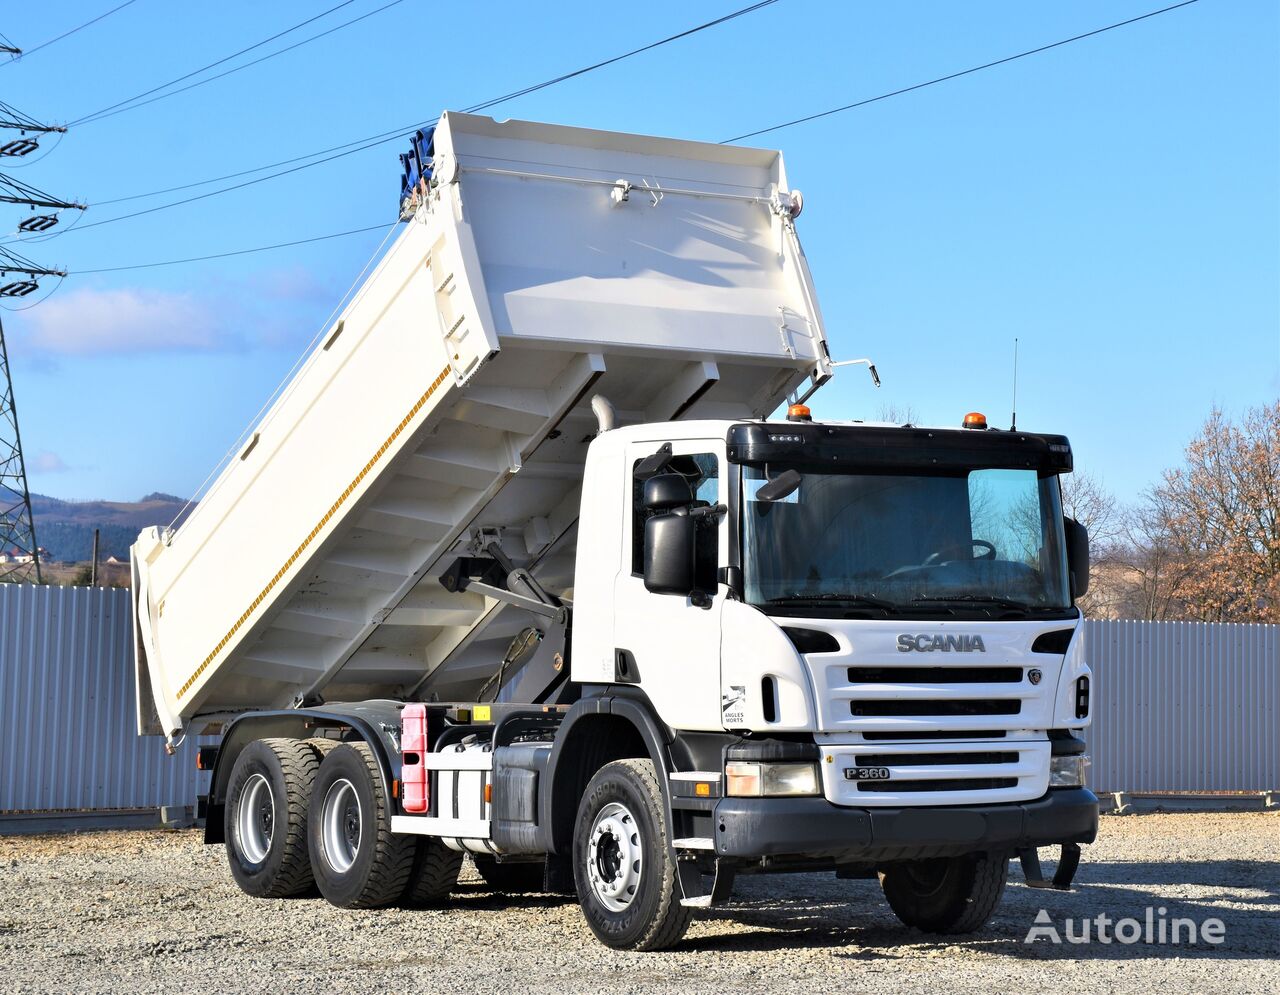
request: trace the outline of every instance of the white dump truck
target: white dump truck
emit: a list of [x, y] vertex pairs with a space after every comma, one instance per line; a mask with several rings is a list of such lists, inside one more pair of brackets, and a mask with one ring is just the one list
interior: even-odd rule
[[[795, 223], [802, 203], [774, 152], [446, 113], [406, 159], [401, 234], [180, 528], [143, 531], [132, 555], [140, 732], [174, 740], [202, 732], [222, 735], [199, 755], [212, 780], [200, 804], [208, 843], [224, 843], [234, 879], [255, 897], [318, 892], [343, 908], [447, 901], [466, 853], [497, 890], [575, 893], [591, 930], [610, 947], [656, 950], [679, 941], [695, 909], [726, 901], [738, 874], [825, 870], [844, 878], [876, 876], [899, 919], [924, 930], [962, 933], [982, 926], [999, 900], [1014, 858], [1033, 886], [1067, 888], [1097, 824], [1097, 799], [1084, 785], [1091, 697], [1076, 598], [1088, 582], [1088, 536], [1062, 513], [1059, 478], [1073, 467], [1066, 437], [991, 428], [975, 413], [952, 429], [813, 419], [804, 402], [832, 376], [834, 364]], [[1055, 874], [1042, 874], [1037, 847], [1061, 846]]]

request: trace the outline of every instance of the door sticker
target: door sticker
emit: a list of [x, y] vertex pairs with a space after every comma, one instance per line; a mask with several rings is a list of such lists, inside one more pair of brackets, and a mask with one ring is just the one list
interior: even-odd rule
[[730, 685], [726, 691], [722, 693], [722, 721], [725, 726], [735, 726], [744, 724], [744, 710], [746, 695], [745, 686], [737, 685]]

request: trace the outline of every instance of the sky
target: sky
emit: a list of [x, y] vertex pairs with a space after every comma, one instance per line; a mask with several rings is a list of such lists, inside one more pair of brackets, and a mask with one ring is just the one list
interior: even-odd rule
[[[947, 426], [974, 409], [1005, 427], [1012, 406], [1013, 340], [1019, 338], [1018, 427], [1070, 435], [1077, 462], [1125, 502], [1137, 500], [1179, 456], [1215, 404], [1232, 416], [1280, 397], [1280, 6], [1269, 0], [1203, 0], [1190, 6], [1026, 59], [750, 140], [785, 152], [789, 181], [806, 196], [798, 228], [813, 272], [834, 358], [873, 357], [884, 383], [875, 391], [862, 368], [846, 368], [812, 400], [816, 418], [875, 418], [892, 409]], [[156, 490], [189, 497], [248, 425], [380, 243], [381, 231], [220, 260], [92, 275], [81, 271], [211, 254], [389, 223], [397, 211], [400, 140], [219, 196], [95, 228], [89, 225], [228, 184], [113, 204], [101, 202], [218, 176], [411, 125], [625, 52], [746, 5], [747, 0], [619, 7], [590, 2], [450, 4], [406, 0], [275, 59], [129, 112], [81, 124], [13, 167], [10, 176], [90, 206], [77, 228], [68, 213], [52, 238], [7, 247], [70, 273], [3, 312], [31, 490], [63, 498], [133, 500]], [[782, 0], [755, 13], [487, 111], [492, 115], [714, 142], [988, 62], [1165, 6], [1153, 1], [830, 3]], [[334, 6], [339, 0], [175, 4], [137, 0], [120, 12], [0, 70], [0, 99], [39, 120], [70, 122], [221, 58]], [[115, 0], [10, 7], [0, 32], [28, 49], [116, 6]], [[360, 0], [214, 71], [221, 71], [382, 7], [389, 0]], [[13, 232], [26, 209], [0, 204], [0, 231]]]

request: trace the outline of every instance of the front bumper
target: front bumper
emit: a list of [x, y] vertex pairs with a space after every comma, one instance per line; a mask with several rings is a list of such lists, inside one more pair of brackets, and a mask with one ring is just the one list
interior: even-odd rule
[[1054, 789], [1037, 801], [983, 806], [916, 808], [860, 808], [837, 806], [821, 797], [789, 798], [723, 798], [715, 805], [713, 822], [716, 856], [733, 858], [832, 859], [839, 863], [909, 859], [1070, 843], [1092, 843], [1097, 834], [1099, 800], [1088, 788]]

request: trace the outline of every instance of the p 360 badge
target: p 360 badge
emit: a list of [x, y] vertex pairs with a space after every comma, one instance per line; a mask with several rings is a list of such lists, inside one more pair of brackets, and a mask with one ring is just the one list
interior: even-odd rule
[[849, 767], [844, 770], [845, 779], [860, 781], [880, 781], [889, 780], [891, 776], [890, 769], [886, 767]]

